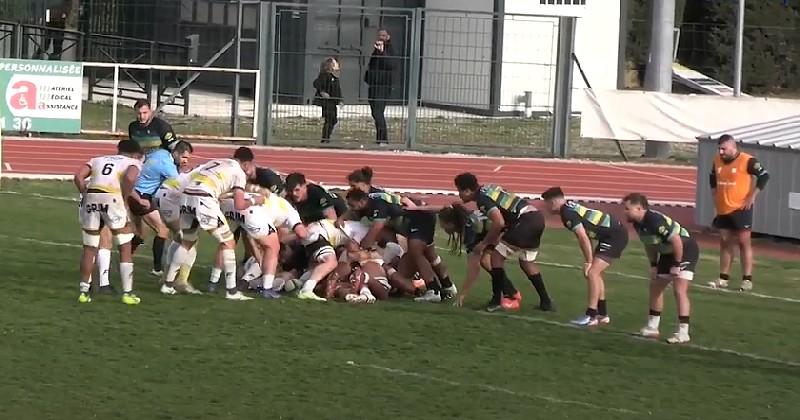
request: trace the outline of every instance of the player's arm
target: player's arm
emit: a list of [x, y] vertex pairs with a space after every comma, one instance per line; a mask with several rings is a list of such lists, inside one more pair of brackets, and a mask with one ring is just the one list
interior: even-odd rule
[[337, 217], [334, 204], [331, 197], [328, 192], [323, 190], [318, 200], [319, 204], [322, 209], [322, 213], [325, 218], [333, 221], [337, 221]]
[[712, 193], [715, 193], [718, 185], [717, 184], [717, 180], [715, 164], [714, 166], [713, 164], [710, 172], [709, 175], [709, 182]]
[[481, 254], [486, 247], [496, 245], [499, 241], [502, 232], [505, 227], [505, 221], [500, 210], [496, 207], [493, 207], [485, 213], [491, 222], [491, 225], [485, 237], [475, 248], [474, 253]]
[[480, 264], [482, 255], [479, 253], [471, 252], [467, 257], [466, 277], [462, 287], [458, 294], [455, 304], [458, 306], [462, 306], [463, 302], [470, 291], [478, 280], [481, 268]]
[[760, 191], [764, 189], [769, 179], [769, 174], [763, 166], [755, 157], [751, 157], [748, 162], [747, 169], [748, 174], [755, 177], [756, 181], [750, 191], [747, 198], [746, 205], [747, 208], [751, 207]]
[[91, 168], [88, 163], [82, 166], [74, 175], [73, 180], [74, 184], [78, 190], [80, 194], [85, 194], [87, 187], [87, 179], [91, 173]]
[[578, 241], [580, 249], [584, 257], [584, 263], [590, 265], [593, 260], [593, 254], [591, 240], [582, 224], [578, 224], [572, 230], [576, 237]]
[[[244, 210], [253, 205], [259, 204], [257, 202], [257, 198], [250, 196], [249, 198], [245, 196], [244, 190], [240, 188], [234, 188], [232, 192], [233, 194], [234, 208], [237, 210]], [[263, 204], [263, 196], [255, 196], [261, 198], [261, 204]]]
[[176, 135], [171, 125], [165, 121], [161, 120], [163, 124], [161, 131], [161, 138], [163, 146], [167, 146], [172, 142], [177, 141]]
[[363, 249], [370, 249], [374, 247], [377, 241], [379, 235], [382, 230], [386, 224], [386, 217], [382, 218], [377, 218], [373, 219], [372, 224], [369, 230], [362, 240], [360, 244]]
[[[140, 172], [138, 167], [134, 165], [130, 165], [126, 170], [121, 183], [121, 189], [123, 197], [126, 198], [134, 194], [134, 189]], [[136, 193], [135, 197], [139, 200], [141, 200]]]

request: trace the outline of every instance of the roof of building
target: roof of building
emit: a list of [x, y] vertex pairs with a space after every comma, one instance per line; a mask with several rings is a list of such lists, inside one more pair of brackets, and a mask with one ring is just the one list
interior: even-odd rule
[[732, 128], [728, 130], [714, 133], [705, 134], [697, 137], [698, 140], [715, 140], [725, 133], [733, 136], [738, 141], [745, 144], [753, 144], [768, 147], [773, 147], [800, 150], [800, 114], [771, 121]]

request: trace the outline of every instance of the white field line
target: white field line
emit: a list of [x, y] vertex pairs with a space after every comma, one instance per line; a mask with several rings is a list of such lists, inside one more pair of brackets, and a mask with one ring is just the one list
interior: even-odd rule
[[[681, 345], [683, 346], [709, 352], [723, 353], [754, 360], [770, 362], [776, 364], [791, 367], [800, 367], [800, 362], [782, 360], [729, 349], [703, 346], [689, 343]], [[494, 316], [539, 323], [575, 329], [580, 328], [568, 323], [528, 316], [500, 313], [491, 313], [475, 311], [478, 315]], [[82, 248], [81, 244], [48, 241], [0, 234], [0, 238], [5, 239], [18, 240], [42, 245], [75, 248]], [[626, 336], [639, 339], [640, 337], [627, 333], [605, 329], [601, 329], [608, 333]], [[151, 260], [152, 257], [145, 255], [134, 255], [138, 258]], [[199, 264], [195, 264], [195, 267], [209, 267]]]
[[467, 387], [471, 387], [493, 392], [506, 394], [518, 397], [549, 402], [557, 404], [577, 406], [598, 410], [627, 414], [643, 414], [629, 409], [603, 406], [582, 401], [566, 400], [539, 394], [531, 394], [524, 392], [515, 391], [505, 388], [487, 384], [468, 384], [442, 378], [432, 375], [377, 365], [371, 364], [362, 364], [347, 360], [346, 364], [355, 368], [376, 370], [396, 376], [404, 376], [411, 377], [431, 382], [437, 382], [452, 386]]
[[608, 167], [622, 171], [628, 172], [640, 175], [654, 176], [666, 179], [677, 182], [686, 183], [692, 185], [696, 185], [695, 181], [680, 178], [668, 175], [661, 174], [653, 172], [638, 170], [623, 166], [614, 164], [609, 164]]

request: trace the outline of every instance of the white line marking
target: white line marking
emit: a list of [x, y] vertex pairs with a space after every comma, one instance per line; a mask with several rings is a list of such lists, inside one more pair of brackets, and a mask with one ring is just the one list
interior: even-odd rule
[[581, 401], [567, 400], [536, 394], [514, 391], [509, 389], [487, 384], [472, 384], [462, 383], [430, 375], [411, 371], [370, 364], [361, 364], [351, 361], [347, 361], [346, 365], [361, 368], [367, 368], [392, 374], [411, 377], [446, 384], [452, 386], [473, 387], [488, 391], [506, 394], [536, 400], [546, 401], [552, 403], [567, 405], [579, 406], [592, 409], [596, 409], [627, 414], [642, 414], [629, 409], [612, 407], [607, 407]]
[[17, 195], [28, 196], [36, 198], [55, 200], [59, 201], [63, 201], [78, 202], [78, 197], [71, 197], [55, 196], [36, 193], [26, 193], [15, 191], [0, 191], [0, 194]]
[[503, 166], [504, 165], [499, 165], [495, 168], [494, 168], [492, 172], [496, 173], [496, 172], [500, 171]]
[[[690, 343], [678, 345], [707, 352], [728, 354], [739, 357], [791, 367], [800, 367], [800, 362], [779, 359], [723, 348], [706, 346]], [[503, 313], [491, 313], [480, 311], [476, 311], [479, 315], [500, 317], [529, 322], [533, 322], [574, 329], [584, 329], [584, 328], [567, 323], [530, 316], [518, 315]], [[676, 346], [665, 342], [648, 339], [632, 333], [602, 327], [597, 329], [600, 332], [611, 335], [619, 335], [635, 339], [639, 341], [644, 341], [667, 346]]]
[[611, 168], [629, 172], [641, 175], [654, 176], [678, 182], [686, 183], [692, 185], [696, 185], [696, 181], [689, 180], [662, 174], [655, 172], [642, 171], [626, 167], [621, 166], [614, 164], [607, 165]]
[[[764, 361], [791, 367], [800, 367], [800, 363], [767, 357], [749, 353], [741, 352], [729, 349], [714, 347], [708, 347], [691, 343], [680, 345], [687, 347], [709, 352], [713, 352], [724, 353], [754, 360]], [[472, 311], [480, 315], [504, 317], [511, 319], [520, 320], [576, 329], [581, 329], [571, 324], [542, 318], [510, 314]], [[6, 239], [19, 240], [44, 245], [77, 248], [83, 248], [80, 244], [47, 241], [43, 240], [0, 234], [0, 238]], [[639, 339], [641, 338], [629, 333], [602, 328], [601, 331], [606, 331], [606, 333], [620, 335]], [[134, 255], [135, 258], [148, 259], [153, 259], [148, 255]], [[209, 267], [201, 264], [194, 264], [195, 267]], [[558, 266], [571, 267], [560, 263]]]
[[5, 162], [4, 165], [5, 166], [5, 170], [10, 171], [12, 171], [13, 170], [10, 164], [11, 163]]

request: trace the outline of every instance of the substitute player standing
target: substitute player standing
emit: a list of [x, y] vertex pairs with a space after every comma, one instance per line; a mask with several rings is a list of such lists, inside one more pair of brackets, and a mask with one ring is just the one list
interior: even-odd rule
[[622, 199], [628, 221], [632, 223], [645, 247], [646, 254], [650, 262], [650, 310], [647, 325], [640, 330], [641, 335], [652, 338], [659, 337], [660, 316], [663, 309], [663, 292], [668, 285], [672, 283], [676, 301], [679, 321], [678, 331], [666, 341], [672, 344], [689, 342], [690, 301], [688, 295], [689, 285], [693, 278], [699, 258], [699, 247], [686, 229], [673, 219], [659, 212], [649, 209], [648, 199], [643, 194], [633, 193]]
[[120, 271], [123, 294], [121, 302], [131, 305], [139, 304], [141, 299], [133, 293], [133, 264], [131, 242], [134, 235], [125, 204], [125, 198], [131, 195], [141, 164], [141, 149], [137, 143], [130, 140], [123, 140], [118, 143], [116, 155], [102, 156], [91, 159], [75, 173], [73, 181], [82, 196], [82, 205], [80, 217], [81, 227], [83, 231], [83, 250], [80, 267], [81, 279], [79, 286], [80, 291], [79, 302], [84, 303], [92, 302], [89, 294], [91, 277], [100, 241], [100, 230], [105, 226], [111, 229], [115, 241], [118, 245], [120, 254]]
[[236, 273], [235, 239], [220, 208], [219, 198], [224, 194], [232, 192], [235, 209], [244, 210], [250, 206], [264, 203], [263, 195], [246, 200], [244, 190], [248, 181], [255, 173], [254, 155], [248, 147], [240, 147], [235, 152], [232, 159], [215, 159], [191, 171], [190, 181], [183, 190], [181, 200], [181, 215], [180, 224], [183, 244], [175, 251], [162, 287], [162, 294], [176, 294], [173, 285], [181, 265], [188, 263], [196, 254], [196, 243], [198, 239], [198, 229], [207, 232], [218, 241], [223, 263], [227, 293], [226, 298], [230, 300], [252, 300], [237, 290]]
[[[553, 214], [559, 214], [565, 227], [575, 234], [585, 261], [583, 271], [588, 283], [588, 299], [587, 308], [584, 316], [572, 321], [573, 324], [581, 326], [593, 326], [611, 323], [608, 314], [603, 273], [614, 261], [620, 258], [628, 242], [627, 230], [618, 220], [609, 214], [594, 209], [588, 208], [572, 200], [566, 200], [560, 187], [552, 187], [541, 194], [542, 199], [546, 201], [547, 206]], [[596, 249], [592, 249], [591, 239], [597, 239]]]
[[753, 252], [751, 242], [751, 233], [754, 202], [759, 192], [764, 189], [769, 179], [769, 175], [767, 171], [756, 158], [739, 150], [735, 140], [732, 136], [725, 134], [719, 138], [719, 154], [715, 157], [710, 176], [710, 183], [717, 213], [712, 225], [720, 231], [720, 271], [718, 280], [708, 284], [713, 287], [724, 288], [728, 286], [731, 267], [736, 248], [739, 247], [742, 271], [741, 291], [750, 291], [753, 287], [752, 271], [753, 267]]

